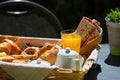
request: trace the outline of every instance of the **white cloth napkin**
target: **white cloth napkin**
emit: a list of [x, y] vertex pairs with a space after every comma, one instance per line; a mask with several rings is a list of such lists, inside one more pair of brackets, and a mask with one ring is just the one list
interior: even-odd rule
[[[32, 62], [28, 64], [20, 64], [12, 63], [4, 62], [0, 62], [0, 67], [1, 67], [10, 75], [16, 80], [43, 80], [52, 70], [56, 68], [56, 66], [51, 66], [47, 64], [43, 65], [37, 64], [35, 64], [35, 60], [34, 62]], [[43, 62], [42, 64], [44, 64]]]

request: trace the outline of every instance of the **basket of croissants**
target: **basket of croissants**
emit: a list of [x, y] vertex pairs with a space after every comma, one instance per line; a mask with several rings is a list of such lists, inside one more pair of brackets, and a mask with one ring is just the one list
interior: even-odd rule
[[[95, 19], [91, 20], [90, 18], [84, 17], [83, 17], [78, 26], [76, 30], [76, 31], [82, 38], [81, 46], [81, 50], [79, 55], [81, 56], [79, 60], [74, 60], [74, 68], [64, 68], [61, 66], [55, 65], [57, 59], [60, 58], [58, 55], [60, 49], [62, 49], [61, 43], [61, 39], [46, 38], [28, 37], [15, 36], [7, 35], [0, 35], [0, 80], [83, 80], [84, 77], [87, 72], [88, 72], [92, 65], [96, 60], [98, 56], [97, 56], [100, 49], [100, 47], [99, 43], [101, 42], [102, 38], [102, 29], [99, 25], [100, 23], [96, 20]], [[82, 63], [80, 62], [81, 59], [84, 62]]]

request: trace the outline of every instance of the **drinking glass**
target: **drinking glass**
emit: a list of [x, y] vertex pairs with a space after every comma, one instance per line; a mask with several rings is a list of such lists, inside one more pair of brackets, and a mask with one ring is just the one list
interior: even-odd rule
[[61, 31], [62, 47], [65, 49], [69, 47], [71, 50], [77, 51], [75, 52], [80, 53], [81, 40], [81, 36], [80, 35], [76, 33], [74, 29], [69, 29]]

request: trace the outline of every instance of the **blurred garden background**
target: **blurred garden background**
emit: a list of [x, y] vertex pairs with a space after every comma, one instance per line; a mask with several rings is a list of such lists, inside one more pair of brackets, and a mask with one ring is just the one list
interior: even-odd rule
[[98, 20], [101, 24], [100, 25], [103, 29], [103, 38], [102, 42], [105, 43], [109, 42], [108, 41], [107, 32], [107, 28], [105, 24], [105, 19], [106, 15], [110, 12], [110, 9], [120, 8], [120, 0], [32, 0], [30, 1], [34, 1], [38, 3], [39, 3], [47, 8], [53, 12], [58, 18], [62, 24], [63, 25], [63, 29], [74, 28], [76, 28], [78, 25], [83, 16], [89, 17], [89, 18]]

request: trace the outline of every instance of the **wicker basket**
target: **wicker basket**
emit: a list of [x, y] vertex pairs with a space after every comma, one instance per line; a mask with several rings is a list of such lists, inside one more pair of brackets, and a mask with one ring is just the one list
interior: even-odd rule
[[[87, 59], [84, 65], [83, 66], [82, 70], [80, 71], [73, 71], [69, 69], [61, 69], [59, 68], [52, 71], [53, 72], [49, 74], [44, 80], [83, 80], [86, 73], [88, 72], [92, 65], [94, 61], [94, 59], [89, 59], [91, 58]], [[97, 53], [96, 52], [96, 54], [97, 54]]]
[[[44, 80], [83, 80], [83, 79], [85, 75], [91, 67], [94, 61], [93, 60], [89, 60], [85, 62], [87, 63], [84, 64], [83, 70], [78, 72], [67, 69], [62, 69], [58, 68], [53, 70]], [[13, 78], [0, 67], [0, 80], [14, 80], [14, 78]]]
[[[52, 71], [44, 80], [83, 80], [83, 79], [85, 75], [91, 67], [94, 62], [98, 56], [97, 55], [100, 48], [101, 47], [96, 47], [85, 61], [81, 71], [73, 71], [69, 69], [65, 69], [57, 68], [53, 70]], [[54, 43], [58, 43], [59, 41], [59, 39], [53, 39], [39, 38], [24, 37], [19, 37], [16, 41], [16, 43], [20, 43], [18, 44], [20, 47], [27, 42], [28, 43], [30, 43], [34, 45], [42, 45], [47, 42]], [[14, 80], [11, 76], [0, 67], [0, 80]], [[12, 39], [11, 36], [10, 38]], [[86, 56], [88, 56], [87, 54]], [[94, 55], [96, 56], [93, 56]]]

